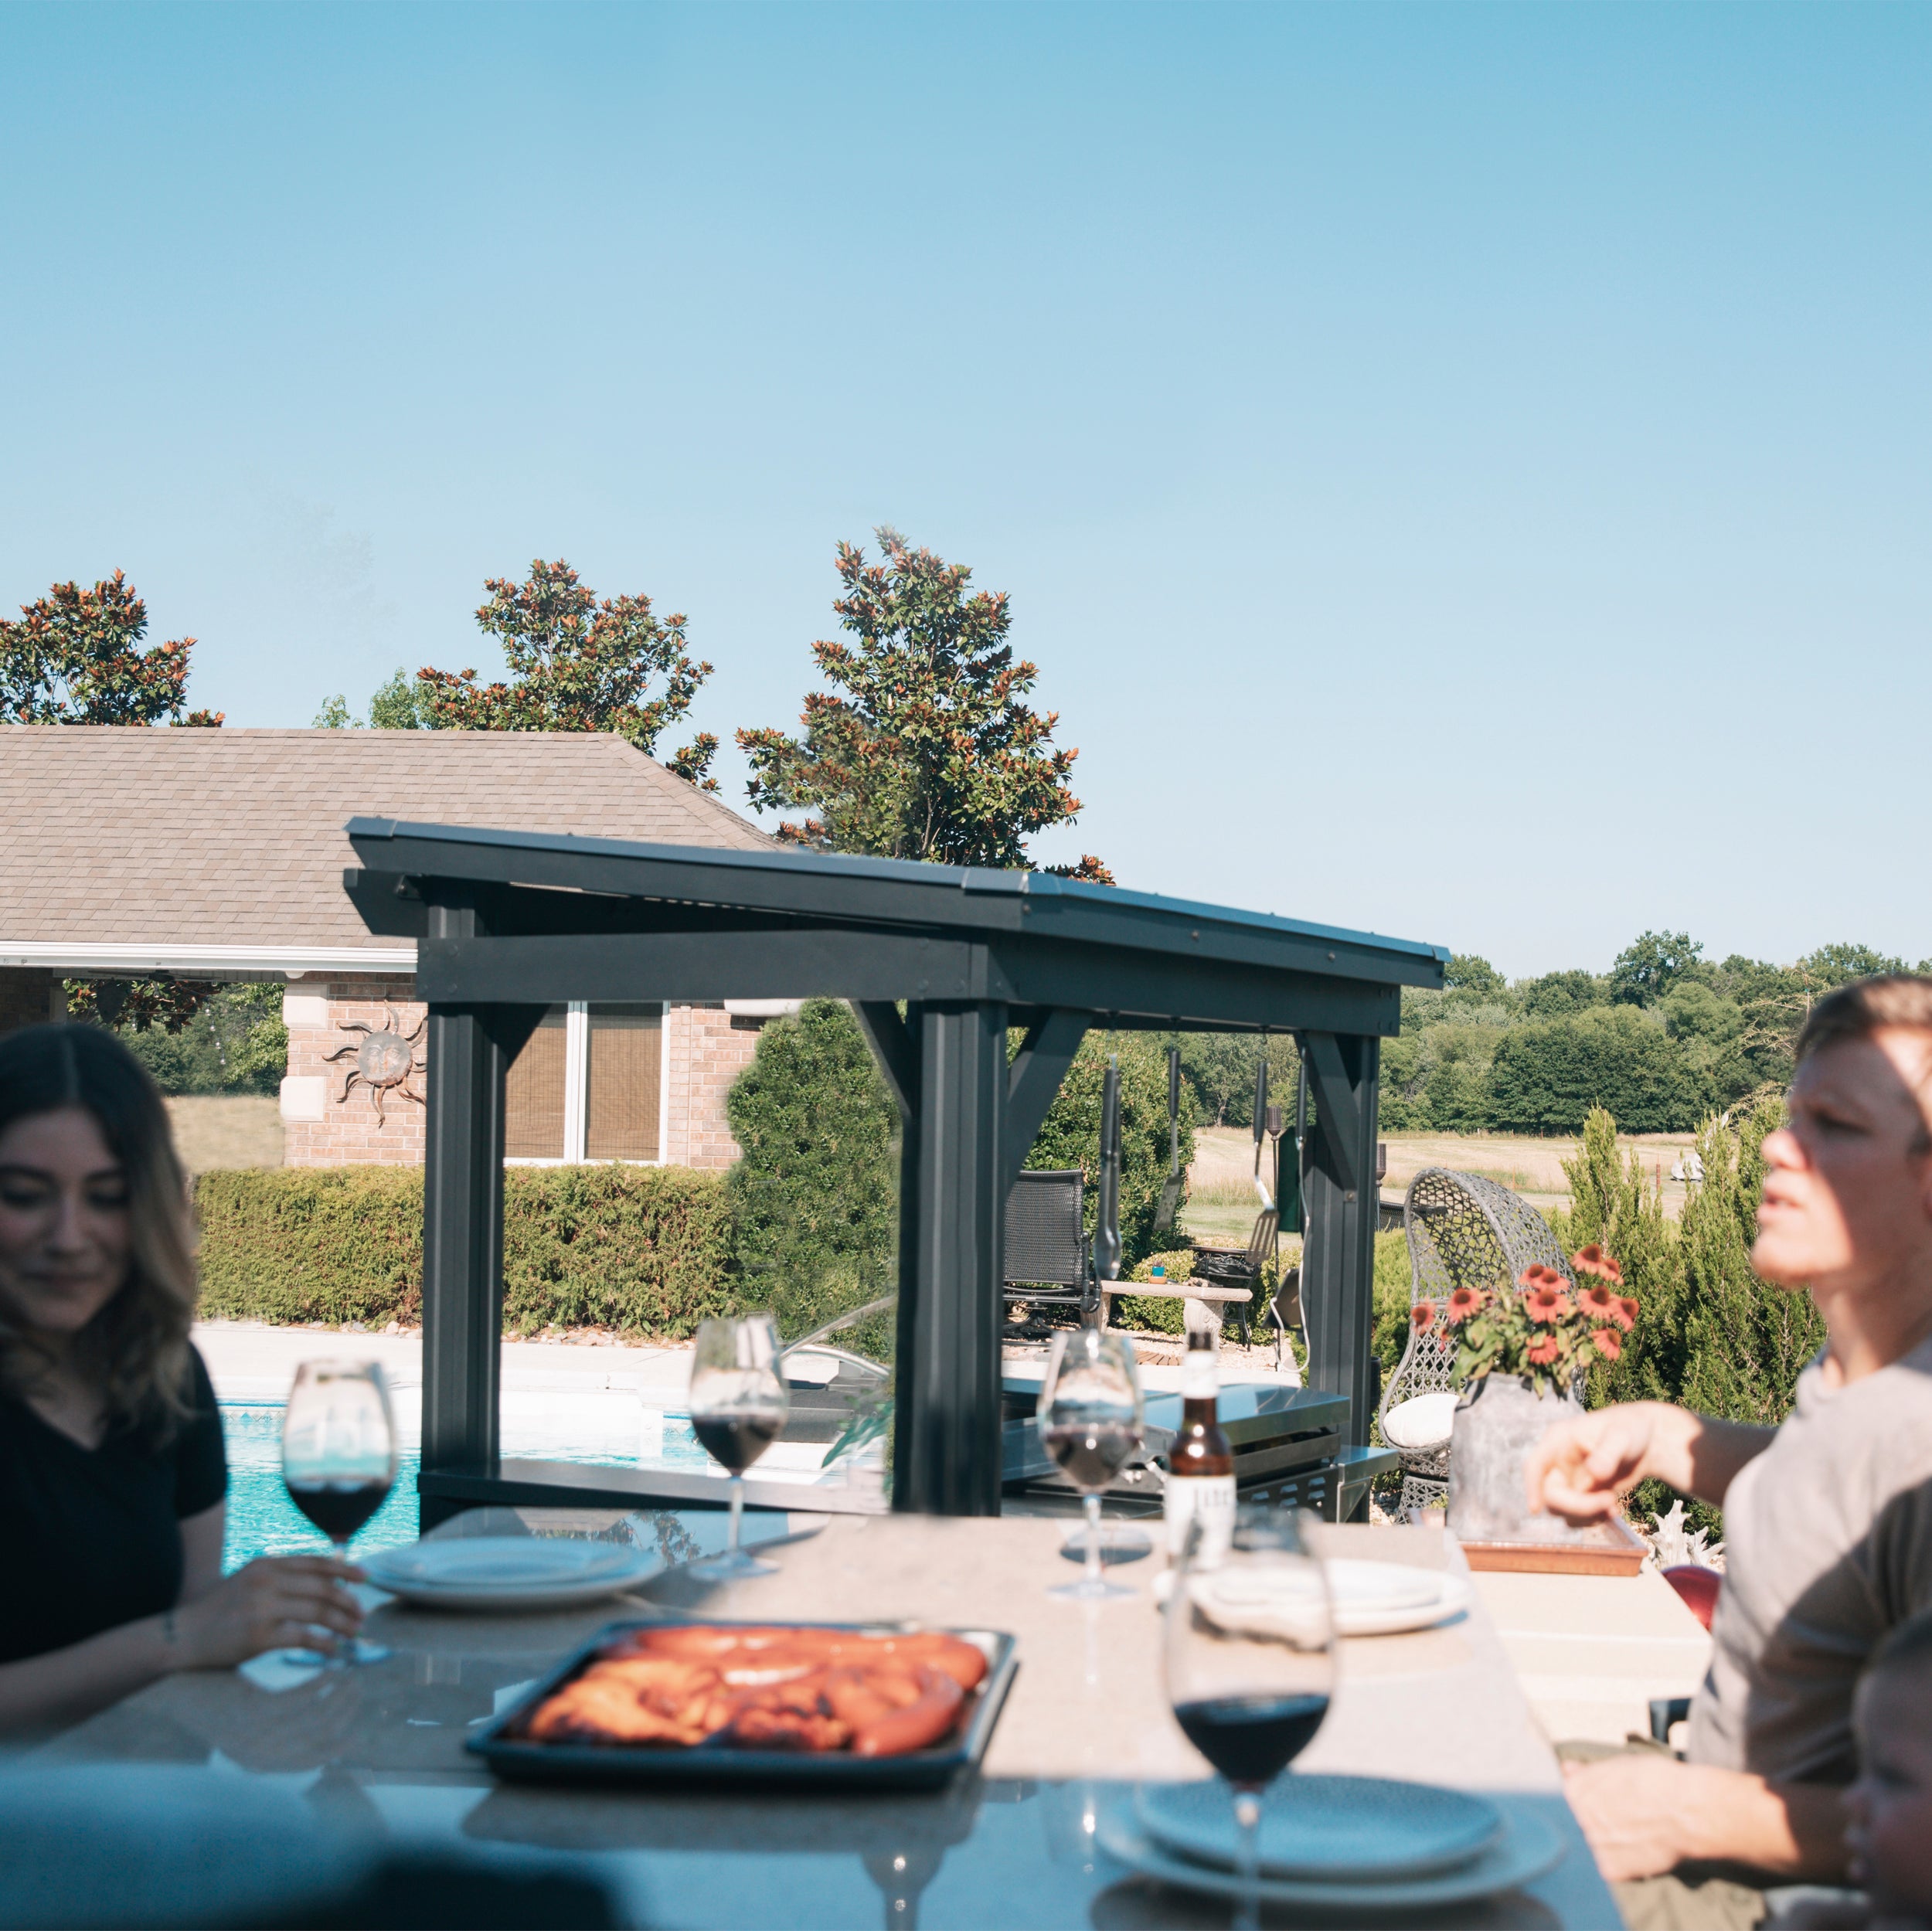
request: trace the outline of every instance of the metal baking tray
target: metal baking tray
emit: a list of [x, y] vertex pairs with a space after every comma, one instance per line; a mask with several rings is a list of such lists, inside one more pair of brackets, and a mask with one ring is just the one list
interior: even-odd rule
[[[1009, 1632], [951, 1627], [941, 1631], [972, 1644], [986, 1654], [988, 1668], [951, 1738], [938, 1746], [894, 1756], [862, 1758], [842, 1753], [753, 1751], [702, 1744], [688, 1746], [539, 1742], [517, 1734], [523, 1723], [546, 1699], [600, 1657], [607, 1646], [634, 1630], [685, 1626], [773, 1627], [783, 1619], [718, 1619], [691, 1617], [676, 1622], [624, 1622], [607, 1625], [510, 1707], [493, 1716], [464, 1746], [502, 1776], [529, 1780], [688, 1784], [696, 1780], [724, 1784], [786, 1786], [808, 1790], [932, 1790], [981, 1759], [1017, 1668], [1016, 1640]], [[907, 1623], [782, 1622], [784, 1627], [883, 1637], [913, 1633], [923, 1626]]]

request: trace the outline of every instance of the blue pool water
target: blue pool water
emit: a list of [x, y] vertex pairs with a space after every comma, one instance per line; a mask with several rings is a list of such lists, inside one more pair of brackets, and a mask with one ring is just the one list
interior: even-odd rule
[[[260, 1555], [321, 1554], [328, 1548], [325, 1539], [291, 1503], [282, 1481], [281, 1441], [284, 1403], [264, 1402], [220, 1403], [229, 1469], [223, 1565], [230, 1572]], [[417, 1540], [418, 1511], [416, 1486], [420, 1455], [413, 1449], [400, 1457], [395, 1486], [383, 1507], [352, 1542], [352, 1553], [360, 1555]], [[684, 1419], [665, 1416], [662, 1451], [651, 1457], [652, 1466], [702, 1469], [709, 1460]], [[546, 1443], [537, 1453], [554, 1460], [638, 1465], [642, 1457], [560, 1443]]]

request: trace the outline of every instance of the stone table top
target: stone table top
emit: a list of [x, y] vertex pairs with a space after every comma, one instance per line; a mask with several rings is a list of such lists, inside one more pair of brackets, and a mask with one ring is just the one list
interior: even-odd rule
[[[708, 1590], [672, 1568], [630, 1596], [572, 1613], [509, 1617], [431, 1614], [389, 1603], [372, 1614], [367, 1634], [393, 1651], [387, 1661], [264, 1688], [260, 1671], [186, 1674], [165, 1679], [49, 1744], [35, 1759], [62, 1764], [211, 1763], [302, 1789], [315, 1810], [415, 1841], [558, 1858], [597, 1871], [633, 1919], [659, 1927], [906, 1926], [1208, 1926], [1226, 1922], [1226, 1906], [1142, 1879], [1110, 1858], [1092, 1834], [1097, 1808], [1123, 1799], [1135, 1781], [1210, 1775], [1172, 1719], [1162, 1689], [1159, 1617], [1149, 1589], [1159, 1558], [1109, 1569], [1136, 1593], [1096, 1606], [1049, 1599], [1046, 1586], [1074, 1573], [1060, 1553], [1066, 1525], [1050, 1519], [893, 1517], [791, 1518], [799, 1538], [769, 1551], [779, 1573]], [[980, 1774], [936, 1795], [801, 1796], [533, 1787], [498, 1783], [462, 1747], [468, 1732], [609, 1620], [689, 1613], [764, 1620], [899, 1620], [1012, 1631], [1021, 1665]], [[1428, 1632], [1345, 1641], [1331, 1716], [1296, 1768], [1387, 1776], [1485, 1792], [1507, 1811], [1532, 1811], [1557, 1830], [1568, 1848], [1556, 1868], [1526, 1889], [1420, 1922], [1614, 1928], [1620, 1921], [1562, 1796], [1558, 1766], [1533, 1722], [1481, 1598], [1460, 1619]], [[1461, 1552], [1439, 1529], [1328, 1528], [1328, 1553], [1458, 1567]], [[585, 1531], [618, 1518], [595, 1511], [526, 1511], [533, 1529]]]

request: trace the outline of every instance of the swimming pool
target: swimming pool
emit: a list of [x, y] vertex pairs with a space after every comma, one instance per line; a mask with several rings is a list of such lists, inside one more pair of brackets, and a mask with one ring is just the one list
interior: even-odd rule
[[[290, 1501], [281, 1478], [281, 1434], [285, 1402], [229, 1401], [219, 1403], [229, 1466], [223, 1570], [232, 1571], [260, 1555], [321, 1553], [325, 1540]], [[549, 1441], [519, 1450], [553, 1460], [638, 1466], [649, 1466], [701, 1471], [713, 1466], [683, 1416], [665, 1414], [659, 1432], [655, 1414], [639, 1410], [638, 1450], [628, 1455], [605, 1444]], [[420, 1453], [413, 1447], [401, 1453], [395, 1485], [383, 1508], [352, 1542], [352, 1554], [362, 1554], [416, 1541], [419, 1505], [416, 1486]]]

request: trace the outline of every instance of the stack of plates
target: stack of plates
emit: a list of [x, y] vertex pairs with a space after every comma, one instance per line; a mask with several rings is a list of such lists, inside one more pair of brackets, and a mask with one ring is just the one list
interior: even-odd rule
[[[1428, 1627], [1464, 1612], [1470, 1599], [1471, 1586], [1465, 1576], [1402, 1564], [1342, 1558], [1322, 1565], [1335, 1631], [1345, 1637], [1383, 1635]], [[1208, 1571], [1193, 1578], [1192, 1598], [1205, 1613], [1223, 1627], [1286, 1634], [1306, 1620], [1318, 1584], [1312, 1572], [1298, 1566], [1277, 1572]], [[1171, 1582], [1171, 1571], [1155, 1579], [1155, 1597], [1165, 1602]]]
[[[1483, 1798], [1448, 1790], [1376, 1779], [1294, 1774], [1280, 1778], [1264, 1802], [1258, 1839], [1262, 1901], [1345, 1912], [1418, 1910], [1489, 1895], [1536, 1878], [1560, 1859], [1563, 1847], [1553, 1830], [1527, 1812], [1507, 1818]], [[1111, 1855], [1143, 1875], [1189, 1889], [1230, 1897], [1240, 1895], [1235, 1824], [1227, 1790], [1218, 1781], [1143, 1787], [1131, 1805], [1103, 1813], [1097, 1823], [1100, 1842]]]
[[373, 1554], [362, 1562], [371, 1583], [418, 1606], [481, 1612], [532, 1611], [590, 1603], [634, 1587], [663, 1570], [662, 1557], [625, 1545], [558, 1538], [479, 1536], [430, 1540]]

